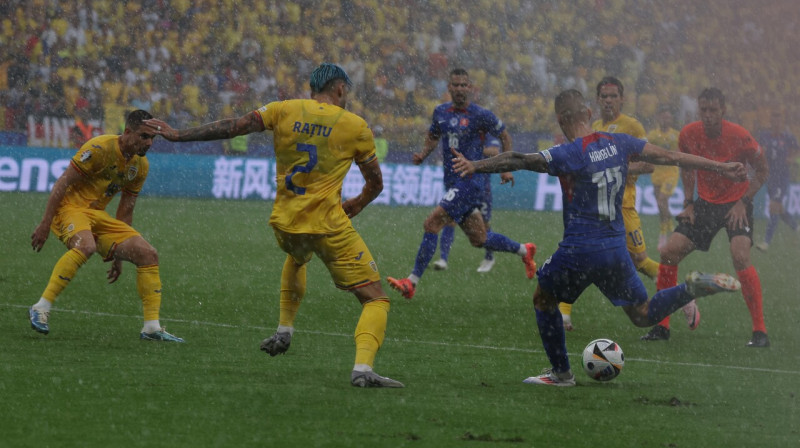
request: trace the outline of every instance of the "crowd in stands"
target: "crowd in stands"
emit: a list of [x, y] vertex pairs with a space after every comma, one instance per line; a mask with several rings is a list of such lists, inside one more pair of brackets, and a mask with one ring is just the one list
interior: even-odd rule
[[729, 98], [729, 117], [752, 129], [762, 126], [763, 110], [779, 103], [789, 111], [789, 123], [797, 123], [800, 94], [800, 61], [790, 36], [797, 36], [800, 16], [795, 0], [760, 2], [738, 0], [699, 2], [695, 0], [480, 0], [454, 3], [443, 0], [270, 0], [72, 0], [5, 0], [0, 3], [0, 129], [25, 130], [28, 116], [77, 117], [81, 114], [102, 119], [105, 132], [119, 132], [126, 110], [144, 108], [178, 128], [240, 114], [274, 100], [309, 96], [307, 77], [314, 66], [323, 61], [337, 62], [347, 70], [355, 85], [349, 109], [384, 129], [384, 137], [397, 144], [418, 147], [434, 106], [446, 98], [447, 73], [455, 66], [467, 68], [476, 87], [475, 102], [490, 108], [514, 131], [552, 132], [552, 96], [561, 89], [576, 87], [593, 99], [595, 83], [605, 75], [615, 75], [625, 82], [626, 111], [649, 126], [660, 104], [672, 105], [681, 124], [691, 120], [697, 92], [710, 84], [722, 88]]

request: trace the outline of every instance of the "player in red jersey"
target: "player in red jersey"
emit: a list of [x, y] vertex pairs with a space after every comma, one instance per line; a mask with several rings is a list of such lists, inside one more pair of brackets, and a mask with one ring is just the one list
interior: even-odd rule
[[[734, 182], [714, 172], [681, 168], [681, 176], [685, 195], [684, 210], [676, 217], [679, 224], [661, 251], [661, 263], [657, 284], [659, 290], [677, 285], [678, 263], [696, 249], [707, 252], [714, 237], [723, 227], [727, 230], [733, 264], [741, 283], [743, 296], [752, 318], [753, 338], [747, 343], [747, 347], [768, 347], [770, 343], [767, 334], [763, 316], [762, 291], [759, 275], [751, 263], [750, 254], [753, 238], [753, 199], [768, 177], [768, 165], [762, 149], [748, 131], [738, 125], [723, 119], [726, 110], [724, 94], [718, 88], [707, 88], [698, 96], [698, 109], [701, 121], [690, 123], [683, 128], [679, 137], [679, 151], [719, 161], [737, 161], [750, 165], [756, 174], [752, 179], [741, 182]], [[669, 339], [669, 318], [667, 317], [641, 339], [646, 340]], [[696, 185], [698, 198], [694, 199]]]

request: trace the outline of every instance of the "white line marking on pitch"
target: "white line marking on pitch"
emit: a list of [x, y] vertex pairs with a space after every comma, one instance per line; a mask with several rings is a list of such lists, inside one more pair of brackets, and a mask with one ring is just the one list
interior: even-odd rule
[[[663, 361], [650, 359], [626, 357], [626, 360], [658, 364], [708, 368], [719, 368], [744, 371], [799, 375], [800, 371], [795, 371], [739, 366], [669, 361]], [[512, 347], [499, 347], [483, 345], [467, 344], [433, 341], [422, 341], [405, 338], [395, 338], [387, 337], [386, 340], [395, 342], [467, 348], [528, 353], [544, 353], [543, 350]], [[272, 327], [265, 327], [250, 325], [238, 325], [194, 320], [167, 318], [161, 320], [169, 322], [186, 323], [202, 326], [249, 329], [273, 331]], [[53, 308], [54, 311], [105, 317], [113, 317], [141, 319], [141, 316], [137, 316], [100, 312], [96, 312]], [[352, 334], [307, 330], [295, 330], [299, 333], [352, 338]], [[28, 306], [13, 304], [0, 304], [1, 305], [16, 308], [28, 308]], [[571, 357], [576, 357], [581, 355], [572, 352]]]

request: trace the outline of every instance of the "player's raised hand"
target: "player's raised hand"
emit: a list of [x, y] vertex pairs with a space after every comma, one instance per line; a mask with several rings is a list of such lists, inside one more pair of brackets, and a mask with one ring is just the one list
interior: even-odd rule
[[144, 120], [143, 123], [145, 125], [156, 135], [160, 135], [168, 140], [172, 141], [177, 139], [177, 131], [170, 126], [165, 122], [161, 120], [153, 118], [153, 119]]
[[729, 179], [734, 181], [741, 182], [747, 180], [747, 171], [745, 167], [742, 163], [738, 162], [725, 162], [721, 174], [725, 177]]
[[457, 173], [462, 177], [475, 173], [475, 168], [473, 162], [465, 158], [462, 154], [453, 148], [450, 148], [451, 152], [454, 156], [452, 160], [453, 162], [453, 170]]

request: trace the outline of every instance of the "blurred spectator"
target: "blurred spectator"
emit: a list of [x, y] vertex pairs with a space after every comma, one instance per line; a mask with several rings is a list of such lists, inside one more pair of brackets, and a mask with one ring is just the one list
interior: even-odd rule
[[389, 150], [388, 147], [388, 141], [383, 137], [383, 133], [384, 129], [381, 125], [377, 125], [372, 128], [373, 132], [376, 149], [376, 155], [379, 163], [381, 163], [385, 160]]
[[[0, 82], [6, 121], [24, 125], [30, 89], [39, 89], [40, 98], [56, 102], [56, 116], [72, 111], [78, 88], [86, 87], [91, 107], [102, 108], [106, 119], [118, 121], [123, 108], [133, 101], [156, 108], [162, 96], [183, 93], [190, 119], [202, 123], [206, 115], [229, 105], [231, 92], [246, 90], [264, 100], [308, 97], [308, 85], [294, 81], [324, 59], [341, 64], [353, 80], [352, 104], [369, 117], [380, 117], [387, 139], [401, 142], [415, 123], [425, 126], [432, 101], [439, 102], [446, 92], [447, 74], [454, 65], [466, 66], [475, 77], [481, 103], [508, 110], [502, 114], [516, 130], [548, 132], [550, 115], [546, 110], [554, 90], [574, 87], [585, 92], [586, 79], [598, 79], [608, 73], [618, 73], [630, 88], [628, 112], [646, 120], [654, 117], [655, 104], [677, 104], [676, 117], [682, 124], [694, 120], [694, 93], [711, 80], [725, 90], [741, 92], [730, 104], [730, 113], [740, 115], [744, 123], [758, 119], [755, 111], [766, 95], [779, 95], [792, 116], [800, 111], [800, 73], [791, 65], [797, 58], [790, 38], [800, 20], [800, 11], [792, 0], [765, 2], [733, 0], [722, 11], [692, 0], [674, 0], [667, 9], [657, 2], [597, 1], [587, 10], [566, 8], [558, 2], [478, 2], [464, 2], [456, 11], [444, 0], [406, 0], [392, 3], [373, 0], [322, 0], [318, 2], [188, 1], [113, 2], [108, 0], [69, 2], [12, 0], [0, 2], [4, 14], [0, 31]], [[53, 86], [54, 72], [59, 72], [61, 87]], [[533, 108], [532, 113], [520, 114], [517, 107]], [[145, 84], [148, 98], [141, 95], [140, 81]], [[792, 124], [794, 133], [800, 132], [800, 125]], [[217, 76], [216, 86], [206, 77]]]

